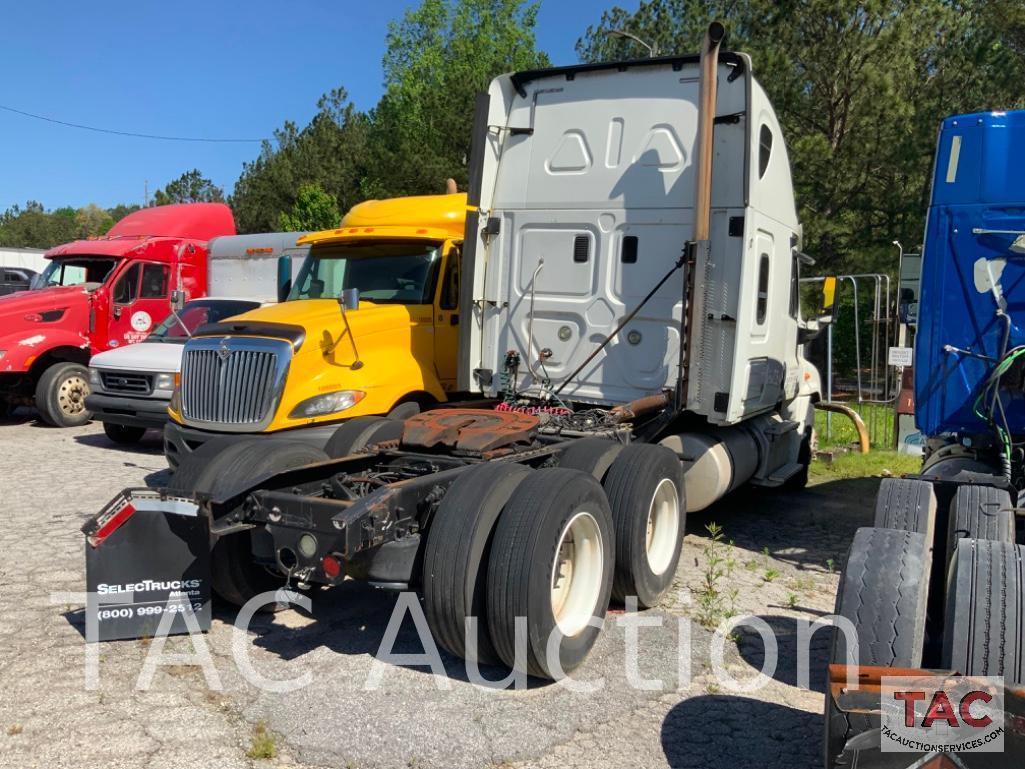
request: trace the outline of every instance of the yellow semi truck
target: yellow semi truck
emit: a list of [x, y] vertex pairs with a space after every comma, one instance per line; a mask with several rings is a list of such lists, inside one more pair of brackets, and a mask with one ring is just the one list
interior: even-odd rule
[[286, 300], [198, 330], [185, 347], [179, 383], [171, 402], [164, 440], [165, 455], [172, 467], [211, 439], [282, 433], [322, 447], [343, 420], [366, 415], [409, 416], [430, 405], [447, 400], [456, 387], [458, 358], [460, 257], [466, 213], [466, 194], [456, 193], [365, 202], [352, 208], [338, 228], [305, 235], [297, 243], [311, 247]]

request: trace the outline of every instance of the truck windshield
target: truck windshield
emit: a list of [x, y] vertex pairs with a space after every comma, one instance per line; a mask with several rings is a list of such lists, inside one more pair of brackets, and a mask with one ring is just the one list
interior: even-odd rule
[[337, 298], [343, 289], [357, 288], [362, 298], [375, 303], [410, 304], [430, 304], [441, 255], [441, 243], [420, 241], [390, 241], [378, 240], [316, 246], [308, 254], [289, 295], [288, 301], [321, 298]]
[[34, 283], [36, 289], [58, 286], [68, 286], [86, 284], [102, 284], [118, 262], [115, 258], [92, 257], [69, 258], [53, 259]]
[[184, 343], [201, 325], [217, 322], [260, 307], [260, 301], [234, 300], [202, 299], [188, 302], [178, 314], [179, 321], [172, 313], [147, 336], [144, 342]]

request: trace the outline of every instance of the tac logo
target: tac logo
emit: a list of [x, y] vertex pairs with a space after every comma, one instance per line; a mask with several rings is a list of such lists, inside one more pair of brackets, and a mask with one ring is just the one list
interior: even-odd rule
[[996, 677], [937, 677], [885, 677], [881, 679], [881, 712], [880, 748], [885, 752], [964, 753], [973, 752], [1002, 752], [1004, 736], [1003, 679]]

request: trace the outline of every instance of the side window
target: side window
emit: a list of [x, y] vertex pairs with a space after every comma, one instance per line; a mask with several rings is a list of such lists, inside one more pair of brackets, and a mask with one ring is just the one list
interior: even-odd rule
[[168, 286], [169, 270], [166, 265], [147, 263], [142, 266], [142, 282], [140, 294], [140, 298], [164, 298], [168, 296]]
[[760, 259], [758, 279], [758, 286], [756, 312], [756, 324], [760, 326], [765, 324], [767, 314], [769, 279], [769, 254], [763, 253]]
[[791, 287], [789, 314], [793, 319], [798, 320], [800, 315], [800, 286], [799, 282], [800, 276], [799, 261], [796, 255], [792, 257]]
[[453, 247], [449, 253], [446, 264], [446, 269], [440, 292], [440, 309], [453, 310], [458, 309], [459, 301], [460, 265], [461, 257], [459, 248]]
[[764, 177], [770, 158], [773, 140], [773, 136], [771, 130], [768, 126], [763, 124], [760, 129], [759, 144], [759, 178]]
[[113, 300], [115, 304], [127, 305], [132, 303], [137, 299], [140, 273], [140, 264], [134, 264], [119, 278], [113, 293]]

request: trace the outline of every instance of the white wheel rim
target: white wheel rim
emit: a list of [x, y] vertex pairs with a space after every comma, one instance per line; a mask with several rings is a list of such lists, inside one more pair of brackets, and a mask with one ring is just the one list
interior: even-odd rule
[[551, 607], [559, 630], [564, 637], [574, 637], [585, 628], [595, 611], [601, 593], [604, 558], [601, 532], [595, 517], [589, 512], [582, 511], [575, 514], [565, 526], [560, 536], [554, 560], [550, 586]]
[[668, 569], [675, 554], [680, 524], [680, 515], [679, 496], [676, 484], [670, 478], [664, 478], [657, 486], [650, 502], [646, 527], [646, 554], [649, 567], [655, 575], [661, 575]]

